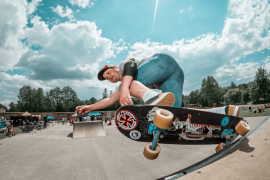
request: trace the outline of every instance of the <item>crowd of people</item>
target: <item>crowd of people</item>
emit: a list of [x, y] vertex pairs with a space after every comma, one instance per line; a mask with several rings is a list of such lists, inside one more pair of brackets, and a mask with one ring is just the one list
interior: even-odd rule
[[[264, 107], [259, 107], [256, 109], [255, 107], [251, 108], [251, 102], [248, 102], [248, 106], [251, 114], [254, 113], [261, 113], [266, 111], [263, 109], [268, 108], [270, 108], [270, 104], [264, 104]], [[244, 107], [243, 108], [244, 110]]]
[[70, 125], [71, 125], [76, 121], [90, 121], [103, 120], [101, 121], [105, 122], [106, 125], [110, 125], [112, 124], [111, 121], [112, 120], [114, 119], [114, 116], [111, 116], [107, 115], [109, 116], [102, 115], [96, 116], [92, 115], [92, 116], [81, 117], [77, 118], [73, 117], [74, 118], [70, 119]]

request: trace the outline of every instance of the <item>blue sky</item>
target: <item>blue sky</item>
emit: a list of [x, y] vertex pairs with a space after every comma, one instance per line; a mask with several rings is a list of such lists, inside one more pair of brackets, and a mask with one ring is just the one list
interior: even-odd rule
[[101, 92], [106, 88], [113, 90], [119, 85], [106, 82], [99, 82], [96, 77], [99, 69], [108, 63], [118, 65], [122, 61], [129, 58], [139, 59], [150, 56], [157, 52], [165, 52], [171, 54], [177, 61], [185, 72], [184, 95], [193, 90], [199, 89], [203, 78], [210, 75], [214, 76], [222, 87], [230, 85], [232, 81], [237, 84], [246, 83], [254, 80], [256, 70], [260, 65], [270, 71], [270, 37], [269, 28], [270, 6], [267, 0], [250, 1], [240, 0], [223, 1], [209, 0], [205, 1], [199, 0], [186, 1], [172, 0], [114, 0], [110, 1], [100, 0], [13, 0], [1, 0], [0, 7], [0, 103], [7, 105], [12, 101], [16, 103], [19, 90], [23, 85], [29, 85], [34, 88], [42, 87], [45, 92], [56, 87], [70, 86], [78, 93], [78, 97], [83, 100], [93, 97], [101, 98]]

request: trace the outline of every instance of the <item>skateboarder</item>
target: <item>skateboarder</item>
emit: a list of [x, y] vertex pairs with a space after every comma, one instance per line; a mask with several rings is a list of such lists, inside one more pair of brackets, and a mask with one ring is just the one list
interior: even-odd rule
[[[128, 105], [132, 105], [133, 103], [130, 96], [136, 97], [141, 99], [148, 105], [164, 105], [168, 106], [181, 107], [183, 86], [184, 80], [184, 75], [183, 71], [179, 65], [173, 57], [167, 54], [163, 53], [157, 53], [150, 57], [139, 60], [132, 59], [123, 61], [120, 63], [119, 67], [112, 65], [106, 65], [102, 68], [98, 74], [98, 78], [100, 81], [107, 80], [113, 83], [117, 82], [122, 81], [119, 87], [117, 92], [115, 92], [109, 97], [102, 100], [97, 103], [91, 105], [85, 106], [80, 106], [76, 107], [76, 112], [83, 113], [83, 114], [98, 109], [102, 109], [112, 105], [119, 100], [121, 106]], [[228, 107], [222, 107], [220, 108], [214, 108], [206, 110], [205, 111], [225, 114], [229, 114]], [[162, 91], [162, 93], [160, 93], [152, 89], [158, 89]], [[233, 115], [239, 114], [237, 110]]]
[[[120, 63], [119, 67], [112, 65], [106, 65], [102, 68], [98, 74], [98, 79], [102, 81], [103, 80], [107, 80], [113, 83], [120, 81], [122, 81], [122, 83], [119, 87], [117, 92], [113, 93], [110, 97], [106, 98], [99, 102], [92, 105], [86, 106], [80, 106], [76, 107], [76, 111], [78, 111], [81, 113], [86, 113], [96, 109], [100, 109], [105, 108], [113, 104], [119, 100], [121, 106], [128, 105], [132, 105], [133, 103], [130, 96], [136, 97], [142, 99], [145, 103], [145, 104], [174, 106], [175, 107], [181, 107], [182, 95], [184, 79], [184, 74], [181, 68], [178, 64], [174, 58], [167, 54], [161, 53], [157, 53], [150, 57], [138, 61], [134, 59], [126, 60]], [[162, 91], [162, 93], [158, 92], [152, 89], [158, 89]]]

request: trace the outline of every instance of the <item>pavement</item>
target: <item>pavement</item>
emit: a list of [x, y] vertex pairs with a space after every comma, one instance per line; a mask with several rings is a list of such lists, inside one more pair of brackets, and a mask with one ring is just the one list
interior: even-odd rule
[[[48, 180], [53, 179], [85, 179], [132, 180], [157, 179], [173, 173], [192, 165], [206, 158], [215, 153], [215, 149], [218, 144], [214, 143], [204, 144], [200, 142], [176, 144], [160, 144], [161, 148], [161, 152], [159, 156], [156, 160], [148, 160], [143, 156], [143, 152], [146, 142], [132, 141], [120, 133], [113, 122], [113, 126], [105, 126], [106, 137], [101, 137], [81, 139], [72, 139], [72, 133], [73, 127], [68, 125], [56, 125], [47, 129], [34, 133], [20, 134], [13, 137], [0, 140], [0, 176], [1, 180], [9, 179], [44, 179]], [[248, 159], [255, 159], [257, 164], [252, 167], [255, 169], [247, 169], [248, 171], [261, 173], [265, 171], [264, 169], [270, 167], [260, 164], [269, 162], [269, 155], [263, 153], [263, 147], [259, 152], [258, 144], [264, 147], [269, 147], [269, 141], [263, 139], [269, 139], [269, 123], [265, 123], [257, 134], [253, 133], [250, 137], [249, 142], [242, 145], [249, 147], [251, 152], [246, 152], [246, 150], [237, 149], [230, 154], [223, 157], [219, 160], [203, 168], [206, 168], [222, 161], [226, 164], [224, 173], [220, 174], [220, 168], [215, 171], [205, 169], [198, 173], [198, 171], [189, 174], [181, 178], [199, 179], [208, 177], [209, 172], [212, 179], [224, 179], [232, 174], [226, 168], [230, 167], [236, 167], [232, 170], [237, 174], [237, 168], [248, 162], [244, 160], [233, 162], [231, 161], [235, 159], [234, 154], [239, 151], [247, 155]], [[244, 118], [249, 121], [252, 129], [266, 117], [254, 117], [252, 118]], [[255, 176], [245, 176], [245, 179], [249, 179]], [[241, 180], [242, 176], [240, 173], [239, 177]], [[261, 140], [257, 142], [256, 138]], [[270, 171], [267, 171], [268, 176]]]
[[[198, 180], [196, 179], [205, 180], [213, 180], [217, 179], [223, 180], [227, 179], [242, 180], [252, 180], [256, 179], [261, 180], [270, 180], [270, 156], [269, 152], [270, 146], [270, 120], [267, 120], [262, 126], [249, 136], [247, 140], [243, 142], [234, 149], [230, 151], [221, 158], [214, 162], [204, 167], [182, 177], [177, 180]], [[254, 123], [250, 126], [253, 127], [255, 121], [260, 121], [268, 116], [264, 116], [266, 117], [248, 118], [250, 123]]]

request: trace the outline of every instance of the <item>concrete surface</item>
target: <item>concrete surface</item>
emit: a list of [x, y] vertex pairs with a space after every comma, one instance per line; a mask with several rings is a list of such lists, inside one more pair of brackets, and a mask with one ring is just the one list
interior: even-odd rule
[[[161, 148], [161, 152], [157, 160], [149, 160], [143, 157], [143, 152], [146, 142], [139, 142], [130, 140], [118, 131], [113, 121], [113, 126], [104, 126], [107, 137], [102, 137], [83, 139], [72, 139], [72, 126], [66, 125], [56, 125], [48, 129], [45, 129], [35, 134], [21, 134], [14, 137], [4, 139], [0, 141], [0, 178], [3, 179], [60, 179], [117, 179], [130, 180], [137, 179], [141, 180], [146, 179], [156, 179], [178, 171], [206, 158], [215, 153], [216, 144], [191, 143], [175, 144], [160, 144]], [[250, 126], [254, 127], [265, 118], [262, 117], [258, 118], [245, 118], [250, 121]], [[241, 161], [229, 165], [240, 167], [246, 161]], [[212, 177], [221, 178], [220, 173], [214, 174], [213, 172]], [[255, 158], [258, 156], [257, 162], [260, 163], [259, 156], [255, 154]], [[200, 174], [205, 175], [203, 170]], [[265, 143], [265, 140], [260, 143]], [[250, 153], [245, 153], [250, 156]], [[263, 156], [268, 158], [270, 156]]]
[[99, 120], [100, 121], [92, 121], [86, 122], [88, 121], [82, 122], [74, 122], [73, 127], [73, 136], [72, 134], [73, 139], [82, 138], [91, 138], [99, 136], [106, 136], [105, 129], [104, 131], [103, 121]]
[[[247, 138], [249, 139], [245, 141], [216, 161], [181, 178], [178, 180], [193, 180], [197, 179], [204, 180], [212, 180], [216, 179], [223, 180], [227, 179], [242, 180], [270, 180], [270, 155], [269, 151], [270, 147], [270, 120], [266, 121], [262, 126]], [[260, 119], [262, 120], [267, 117], [256, 117], [252, 118], [246, 118], [252, 123]]]

